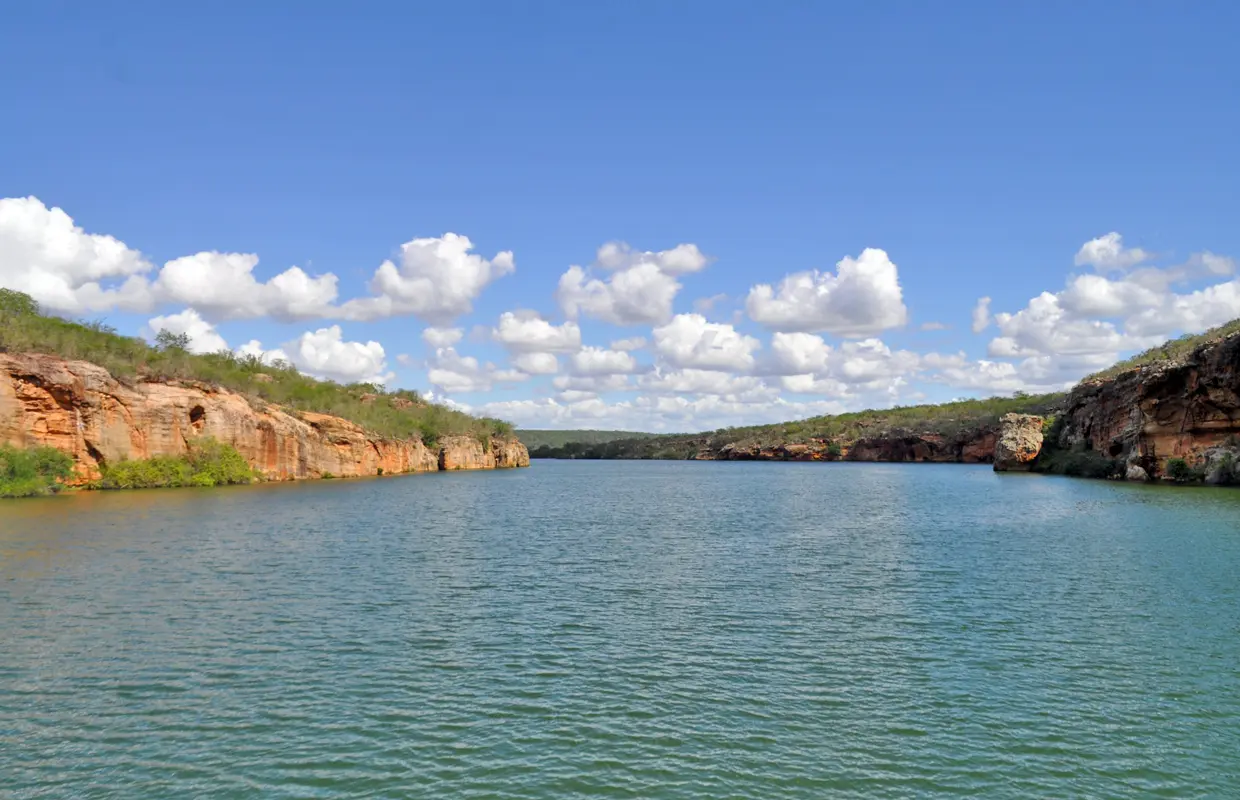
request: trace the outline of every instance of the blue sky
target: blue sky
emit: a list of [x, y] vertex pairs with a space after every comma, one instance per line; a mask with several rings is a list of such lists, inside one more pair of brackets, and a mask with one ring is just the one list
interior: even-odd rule
[[[1060, 387], [1147, 344], [1240, 316], [1235, 276], [1240, 69], [1232, 53], [1240, 12], [1233, 3], [660, 3], [228, 4], [192, 9], [153, 3], [47, 3], [14, 6], [0, 30], [0, 198], [0, 285], [31, 291], [50, 309], [148, 335], [159, 325], [192, 331], [200, 348], [247, 345], [337, 380], [377, 377], [533, 427], [709, 428], [855, 408]], [[572, 264], [583, 268], [576, 290], [557, 289]], [[600, 246], [627, 242], [628, 255], [599, 258]], [[469, 238], [472, 253], [444, 245], [448, 232]], [[296, 266], [305, 280], [266, 282]], [[623, 352], [610, 343], [638, 339], [646, 344]], [[375, 280], [385, 259], [395, 280]]]

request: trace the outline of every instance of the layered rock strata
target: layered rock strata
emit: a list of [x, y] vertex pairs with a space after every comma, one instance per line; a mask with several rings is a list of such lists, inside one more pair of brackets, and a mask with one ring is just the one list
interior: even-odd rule
[[1168, 459], [1184, 459], [1189, 465], [1218, 473], [1218, 462], [1227, 460], [1225, 454], [1240, 448], [1240, 333], [1201, 345], [1183, 360], [1138, 367], [1108, 379], [1079, 384], [1066, 398], [1054, 446], [1062, 450], [1090, 450], [1120, 461], [1125, 465], [1124, 474], [1131, 479], [1157, 478], [1166, 474]]
[[445, 436], [431, 448], [418, 439], [384, 439], [343, 418], [310, 412], [297, 413], [227, 390], [195, 382], [121, 382], [97, 364], [34, 354], [17, 355], [0, 353], [0, 442], [21, 446], [50, 445], [73, 456], [79, 483], [100, 477], [100, 466], [116, 461], [185, 454], [194, 438], [208, 436], [232, 445], [269, 481], [437, 471], [443, 469], [487, 469], [529, 466], [527, 448], [514, 438], [493, 437], [485, 443], [468, 436]]

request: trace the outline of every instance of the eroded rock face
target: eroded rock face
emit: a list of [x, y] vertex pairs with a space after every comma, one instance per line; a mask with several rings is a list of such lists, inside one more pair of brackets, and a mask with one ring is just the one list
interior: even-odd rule
[[1150, 476], [1164, 475], [1168, 458], [1182, 458], [1194, 466], [1205, 466], [1208, 451], [1240, 440], [1240, 334], [1198, 347], [1184, 363], [1156, 365], [1135, 369], [1108, 380], [1081, 384], [1071, 392], [1065, 404], [1063, 422], [1056, 446], [1068, 450], [1075, 444], [1129, 463], [1138, 463]]
[[[305, 413], [294, 416], [276, 405], [249, 402], [243, 395], [195, 383], [120, 383], [99, 365], [47, 356], [0, 354], [0, 441], [20, 446], [51, 445], [73, 456], [80, 482], [100, 477], [99, 465], [112, 461], [184, 454], [195, 437], [209, 436], [232, 445], [269, 480], [291, 480], [323, 477], [328, 474], [340, 477], [436, 471], [444, 460], [441, 448], [428, 448], [419, 440], [384, 439], [349, 421], [325, 414]], [[455, 451], [448, 460], [455, 469], [484, 469], [529, 465], [528, 452], [516, 439], [492, 439], [489, 458], [478, 441], [464, 437], [445, 437]], [[480, 457], [472, 456], [470, 441]]]
[[1001, 417], [999, 431], [994, 453], [994, 471], [1029, 471], [1043, 444], [1043, 417], [1024, 414], [1009, 413]]

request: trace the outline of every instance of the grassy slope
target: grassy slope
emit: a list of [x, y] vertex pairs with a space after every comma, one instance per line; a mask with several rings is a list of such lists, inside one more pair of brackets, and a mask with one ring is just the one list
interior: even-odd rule
[[254, 357], [239, 357], [229, 351], [205, 355], [193, 355], [178, 347], [153, 348], [141, 339], [121, 336], [104, 324], [75, 322], [41, 314], [32, 300], [23, 294], [0, 288], [0, 352], [36, 352], [97, 363], [122, 381], [183, 379], [212, 384], [297, 411], [310, 411], [335, 415], [352, 421], [378, 434], [395, 438], [421, 438], [429, 444], [444, 434], [464, 434], [481, 438], [489, 434], [506, 435], [513, 431], [509, 424], [499, 420], [473, 417], [438, 404], [427, 403], [412, 391], [386, 392], [371, 384], [342, 385], [305, 376], [288, 364], [266, 365]]

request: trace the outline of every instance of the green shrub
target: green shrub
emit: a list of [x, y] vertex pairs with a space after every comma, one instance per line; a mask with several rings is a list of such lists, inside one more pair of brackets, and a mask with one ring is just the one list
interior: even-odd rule
[[[26, 449], [21, 449], [6, 445], [0, 445], [0, 498], [26, 497], [48, 495], [60, 491], [73, 472], [73, 459], [67, 454], [55, 448], [43, 446]], [[0, 295], [0, 310], [4, 309], [4, 298]]]
[[842, 448], [840, 444], [832, 441], [827, 448], [827, 455], [834, 457], [838, 457], [842, 455]]
[[229, 445], [210, 438], [204, 438], [193, 443], [189, 452], [182, 456], [154, 458], [113, 463], [102, 467], [102, 478], [96, 488], [109, 489], [199, 487], [252, 483], [256, 478], [255, 472], [236, 449]]
[[1194, 470], [1184, 458], [1172, 458], [1167, 461], [1166, 471], [1168, 476], [1177, 482], [1186, 482], [1198, 479], [1198, 470]]

